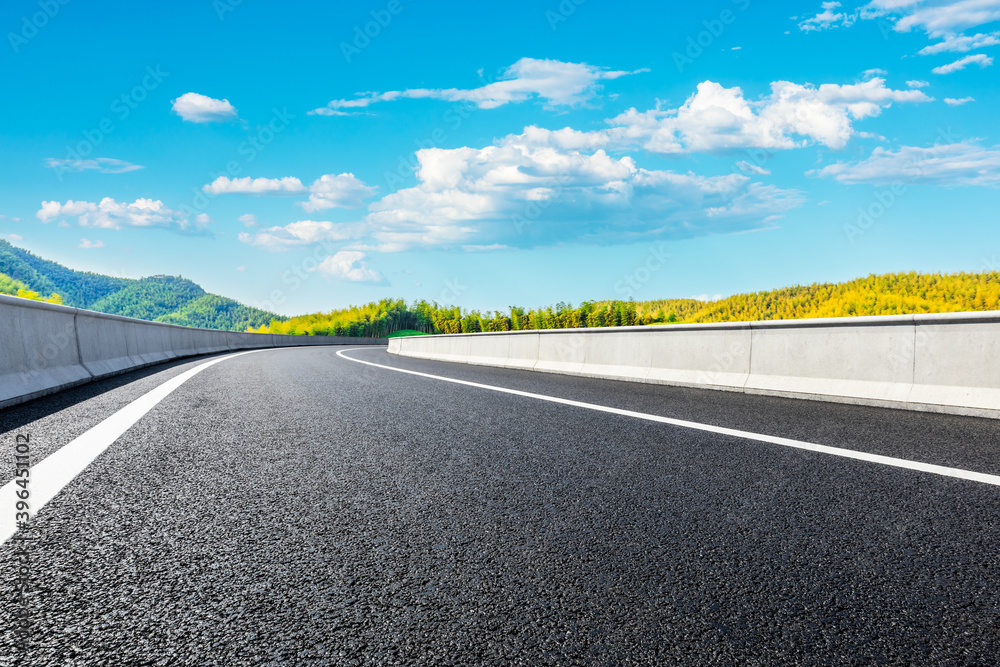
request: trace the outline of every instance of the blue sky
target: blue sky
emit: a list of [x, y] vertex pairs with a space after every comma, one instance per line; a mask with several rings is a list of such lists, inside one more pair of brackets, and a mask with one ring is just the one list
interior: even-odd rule
[[755, 0], [694, 3], [564, 0], [475, 4], [405, 0], [341, 3], [208, 0], [155, 3], [15, 0], [4, 4], [0, 115], [0, 236], [75, 268], [122, 276], [185, 275], [212, 291], [286, 314], [313, 312], [395, 295], [488, 309], [610, 298], [708, 297], [892, 271], [977, 271], [1000, 268], [998, 95], [1000, 0], [765, 3]]

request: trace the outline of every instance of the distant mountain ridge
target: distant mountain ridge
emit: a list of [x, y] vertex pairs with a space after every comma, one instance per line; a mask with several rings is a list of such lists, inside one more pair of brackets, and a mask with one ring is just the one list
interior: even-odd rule
[[90, 272], [76, 271], [0, 240], [0, 292], [14, 294], [27, 289], [48, 300], [56, 293], [65, 305], [146, 320], [173, 323], [192, 327], [242, 331], [268, 325], [274, 320], [281, 321], [285, 319], [273, 313], [241, 304], [231, 299], [208, 293], [194, 282], [180, 277], [155, 276], [139, 279], [118, 278]]

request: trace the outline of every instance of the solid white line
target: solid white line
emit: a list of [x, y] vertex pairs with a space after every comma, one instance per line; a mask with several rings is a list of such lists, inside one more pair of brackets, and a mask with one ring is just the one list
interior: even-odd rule
[[582, 408], [675, 426], [815, 452], [890, 466], [1000, 486], [1000, 476], [919, 462], [773, 436], [732, 429], [599, 405], [445, 377], [382, 365], [348, 357], [343, 352], [365, 349], [360, 347], [339, 351], [337, 355], [350, 361], [388, 370], [422, 377], [570, 406]]
[[[67, 485], [123, 434], [165, 398], [191, 378], [214, 365], [233, 358], [266, 350], [250, 350], [212, 359], [167, 381], [145, 394], [30, 468], [29, 497], [30, 514], [32, 518]], [[0, 488], [0, 546], [16, 533], [17, 527], [15, 510], [17, 499], [16, 492], [22, 490], [13, 480]]]

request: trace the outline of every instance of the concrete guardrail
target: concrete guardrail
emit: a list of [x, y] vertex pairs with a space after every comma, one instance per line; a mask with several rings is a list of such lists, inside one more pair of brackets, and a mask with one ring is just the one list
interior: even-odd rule
[[611, 379], [947, 413], [1000, 418], [1000, 311], [990, 312], [798, 320], [589, 329], [572, 329], [391, 338], [388, 351], [402, 356]]
[[8, 296], [0, 294], [0, 409], [98, 379], [174, 359], [238, 350], [315, 345], [386, 345], [387, 339], [242, 333], [192, 328], [122, 317]]

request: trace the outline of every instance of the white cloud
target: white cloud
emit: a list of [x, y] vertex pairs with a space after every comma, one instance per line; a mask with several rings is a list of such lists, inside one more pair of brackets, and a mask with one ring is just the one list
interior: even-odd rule
[[384, 276], [376, 270], [369, 269], [364, 261], [366, 253], [355, 251], [341, 251], [327, 258], [314, 270], [324, 275], [351, 282], [375, 284], [387, 284]]
[[246, 228], [256, 227], [258, 223], [256, 216], [252, 214], [243, 214], [238, 219]]
[[196, 123], [230, 121], [238, 118], [237, 110], [233, 107], [227, 99], [216, 99], [193, 92], [189, 92], [172, 101], [172, 110], [180, 116], [183, 120]]
[[966, 97], [962, 98], [944, 98], [945, 103], [951, 106], [960, 106], [975, 101], [975, 98], [971, 97]]
[[851, 184], [865, 183], [876, 184], [910, 183], [946, 186], [977, 186], [1000, 187], [1000, 147], [987, 148], [969, 143], [957, 143], [926, 148], [916, 147], [903, 147], [896, 151], [876, 147], [870, 157], [858, 163], [839, 163], [831, 165], [810, 174], [825, 177], [831, 177], [842, 183]]
[[900, 3], [896, 0], [882, 0], [871, 4], [892, 5], [904, 5], [903, 16], [898, 19], [894, 29], [901, 32], [907, 32], [914, 28], [921, 29], [931, 36], [936, 37], [973, 27], [1000, 20], [1000, 0], [966, 0], [948, 1], [931, 4], [923, 2], [912, 2]]
[[88, 239], [84, 238], [79, 241], [78, 248], [85, 249], [97, 249], [105, 247], [105, 243], [99, 240], [97, 241], [92, 241]]
[[1000, 44], [1000, 33], [995, 32], [987, 34], [978, 34], [971, 36], [951, 34], [945, 36], [941, 42], [925, 47], [918, 52], [921, 55], [933, 55], [946, 52], [952, 52], [965, 53], [972, 50]]
[[74, 218], [80, 227], [119, 229], [126, 227], [177, 227], [183, 230], [188, 228], [189, 224], [186, 217], [183, 213], [169, 209], [162, 201], [141, 198], [132, 203], [118, 202], [107, 196], [98, 203], [70, 200], [63, 204], [57, 201], [43, 201], [36, 216], [41, 222], [46, 223], [59, 219]]
[[[997, 44], [998, 33], [966, 36], [960, 33], [965, 30], [1000, 20], [1000, 0], [871, 0], [855, 12], [841, 25], [849, 25], [854, 17], [866, 20], [877, 20], [884, 37], [888, 27], [897, 32], [923, 31], [927, 36], [943, 40], [924, 48], [918, 53], [925, 55], [947, 52], [963, 52]], [[827, 28], [836, 23], [835, 3], [824, 3], [824, 12], [799, 27], [807, 31]], [[829, 20], [821, 20], [825, 15]]]
[[88, 170], [93, 170], [103, 173], [113, 174], [129, 172], [145, 168], [143, 166], [134, 164], [118, 159], [100, 157], [91, 159], [63, 159], [49, 158], [45, 161], [47, 167], [63, 171], [78, 172]]
[[309, 244], [339, 245], [342, 250], [392, 252], [413, 248], [461, 248], [471, 251], [552, 245], [567, 242], [609, 243], [743, 231], [769, 226], [772, 220], [803, 202], [800, 193], [758, 183], [746, 174], [711, 176], [641, 169], [631, 157], [613, 158], [603, 150], [588, 152], [533, 144], [522, 136], [507, 137], [486, 148], [424, 149], [416, 152], [418, 185], [394, 192], [369, 205], [369, 212], [361, 221], [346, 223], [307, 220], [240, 235], [240, 241], [275, 252]]
[[210, 184], [206, 184], [201, 188], [204, 192], [216, 195], [220, 194], [289, 195], [299, 194], [307, 190], [298, 178], [288, 177], [272, 179], [268, 178], [254, 178], [248, 177], [231, 179], [225, 176], [220, 176]]
[[993, 63], [993, 58], [989, 57], [984, 54], [968, 55], [947, 65], [937, 67], [932, 70], [932, 73], [942, 75], [947, 74], [962, 70], [972, 64], [977, 64], [982, 68], [990, 67]]
[[888, 75], [888, 71], [884, 69], [878, 68], [874, 68], [866, 70], [862, 73], [862, 79], [867, 80], [873, 78], [877, 76], [884, 77]]
[[522, 140], [537, 144], [577, 150], [602, 148], [620, 150], [637, 147], [654, 152], [667, 154], [752, 148], [776, 150], [800, 147], [814, 141], [835, 149], [843, 148], [854, 133], [853, 121], [875, 116], [893, 103], [927, 102], [933, 100], [918, 90], [894, 90], [886, 87], [883, 78], [873, 78], [858, 84], [823, 84], [818, 87], [782, 81], [772, 82], [770, 96], [754, 101], [746, 100], [740, 87], [726, 88], [712, 80], [698, 84], [697, 91], [680, 108], [639, 112], [634, 108], [610, 120], [611, 129], [592, 132], [580, 132], [569, 128], [553, 131], [532, 127], [526, 129]]
[[906, 85], [911, 88], [922, 88], [927, 87], [931, 84], [929, 82], [921, 80], [906, 80]]
[[837, 11], [841, 6], [841, 2], [823, 2], [821, 6], [822, 11], [815, 16], [803, 21], [798, 24], [799, 29], [805, 32], [814, 31], [821, 31], [836, 27], [849, 27], [854, 23], [857, 17], [856, 14], [848, 14]]
[[366, 93], [354, 99], [333, 100], [324, 107], [308, 113], [322, 115], [344, 115], [344, 109], [362, 109], [379, 102], [387, 102], [403, 99], [434, 99], [455, 102], [470, 102], [483, 109], [491, 109], [510, 103], [522, 102], [535, 98], [543, 100], [548, 107], [580, 105], [593, 98], [599, 90], [599, 81], [615, 79], [635, 72], [613, 71], [586, 64], [528, 58], [522, 58], [505, 70], [500, 80], [472, 89], [411, 89], [378, 93]]
[[9, 234], [0, 234], [0, 238], [4, 239], [11, 242], [19, 242], [23, 241], [23, 237], [20, 235], [11, 233]]
[[755, 183], [747, 176], [736, 174], [713, 177], [640, 169], [630, 157], [615, 159], [601, 149], [591, 154], [528, 143], [522, 137], [508, 137], [487, 148], [425, 149], [417, 152], [419, 185], [393, 193], [372, 204], [366, 222], [376, 243], [373, 249], [389, 252], [414, 247], [451, 247], [504, 245], [512, 247], [529, 247], [575, 241], [606, 243], [670, 237], [684, 237], [751, 229], [801, 203], [798, 193]]
[[351, 173], [343, 173], [338, 175], [330, 174], [324, 175], [314, 181], [307, 189], [297, 177], [271, 178], [252, 178], [248, 177], [232, 179], [222, 175], [211, 183], [203, 186], [202, 191], [213, 194], [297, 195], [309, 192], [309, 200], [299, 203], [306, 211], [312, 212], [336, 208], [357, 208], [362, 206], [365, 199], [369, 198], [377, 192], [377, 188], [367, 185]]
[[21, 221], [21, 218], [17, 217], [13, 217], [0, 214], [0, 221], [4, 221], [19, 222]]
[[352, 173], [343, 173], [338, 175], [329, 174], [325, 175], [313, 182], [309, 189], [310, 195], [308, 201], [299, 204], [304, 210], [311, 212], [335, 208], [360, 208], [363, 204], [364, 200], [376, 194], [377, 188], [368, 186]]
[[357, 239], [363, 237], [367, 232], [367, 227], [359, 223], [334, 223], [327, 221], [302, 220], [285, 226], [276, 226], [253, 233], [240, 232], [239, 241], [272, 251], [283, 251], [295, 247], [318, 243], [326, 244]]

